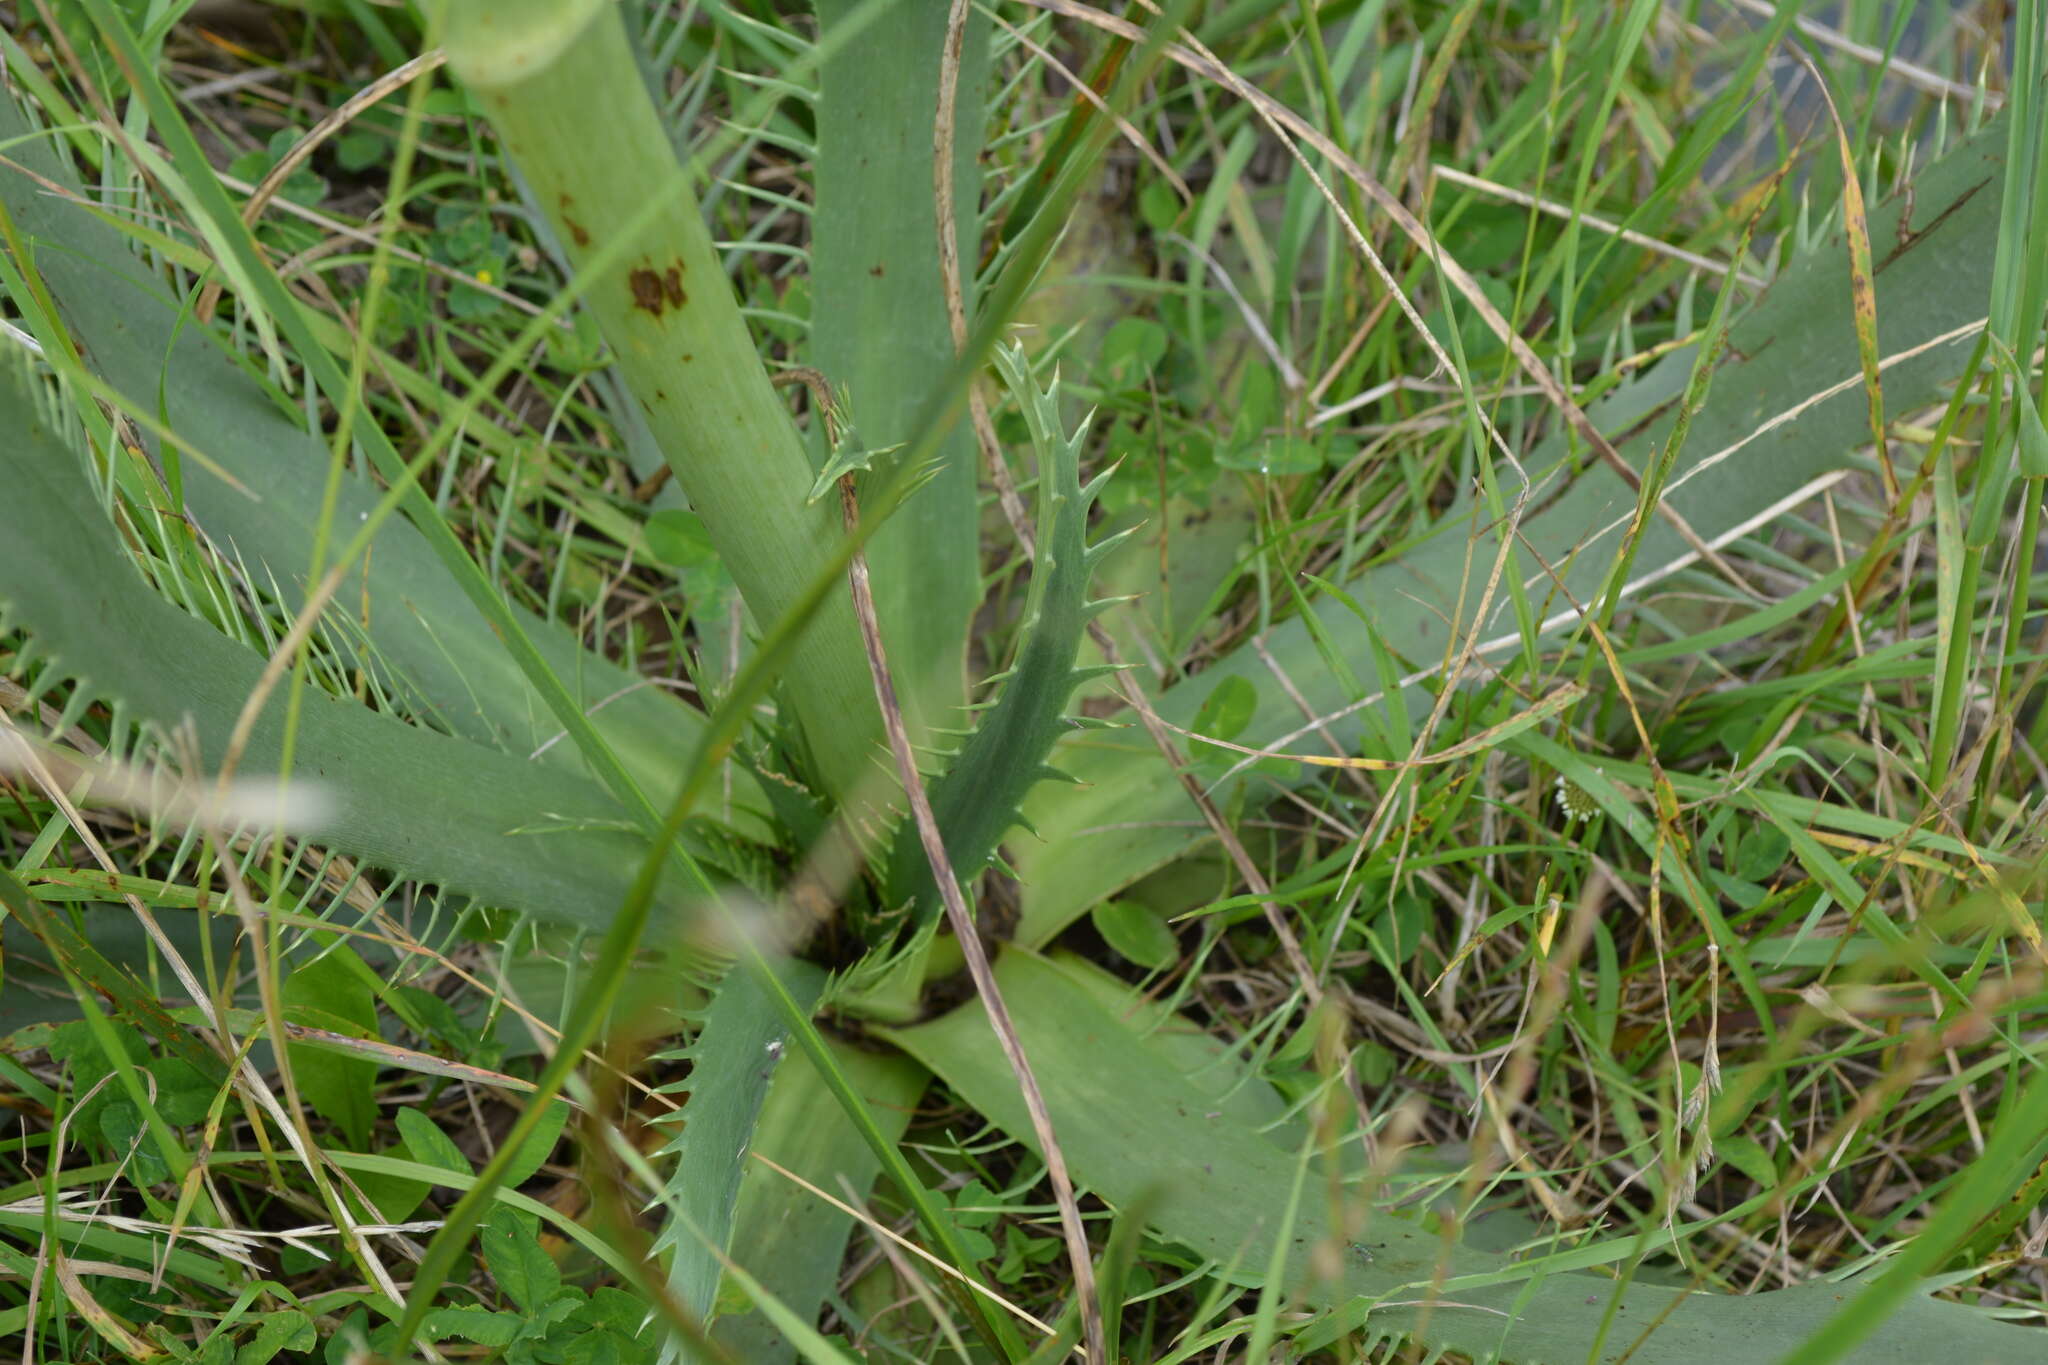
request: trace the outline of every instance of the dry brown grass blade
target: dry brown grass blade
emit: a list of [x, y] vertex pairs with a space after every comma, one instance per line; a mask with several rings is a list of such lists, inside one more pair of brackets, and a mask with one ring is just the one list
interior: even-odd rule
[[1575, 219], [1582, 226], [1722, 278], [1734, 277], [1751, 288], [1762, 289], [1769, 281], [1740, 269], [1738, 264], [1720, 262], [1590, 213], [1575, 213], [1570, 206], [1436, 162], [1431, 167], [1431, 177], [1559, 219]]
[[[1157, 713], [1144, 690], [1129, 673], [1115, 640], [1098, 619], [1088, 622], [1089, 637], [1106, 662], [1121, 670], [1114, 675], [1122, 699], [1137, 713], [1147, 734], [1253, 894], [1260, 898], [1262, 912], [1312, 1005], [1325, 997], [1320, 981], [1289, 921], [1272, 898], [1271, 886], [1234, 830], [1209, 797], [1175, 741], [1171, 728]], [[982, 438], [982, 446], [1005, 516], [1026, 555], [1034, 553], [1034, 538], [1028, 517], [1011, 481], [991, 424]], [[1341, 1060], [1345, 1082], [1363, 1122], [1369, 1122], [1370, 1111], [1349, 1054]], [[948, 276], [948, 297], [958, 299], [955, 277]]]
[[1434, 120], [1435, 111], [1453, 66], [1481, 6], [1481, 0], [1468, 0], [1451, 13], [1447, 29], [1436, 42], [1426, 71], [1412, 101], [1405, 111], [1407, 127], [1397, 146], [1388, 168], [1388, 180], [1395, 184], [1404, 184], [1417, 169]]
[[[1120, 649], [1100, 619], [1090, 619], [1087, 632], [1106, 662], [1117, 667], [1116, 687], [1138, 716], [1150, 739], [1252, 893], [1259, 897], [1262, 913], [1310, 1004], [1320, 1004], [1325, 995], [1320, 976], [1311, 964], [1289, 920], [1272, 897], [1271, 886], [1233, 828], [1211, 800], [1143, 688], [1126, 669]], [[951, 177], [950, 111], [957, 94], [958, 56], [969, 0], [953, 0], [940, 94], [934, 182], [941, 248], [941, 273], [956, 349], [965, 347], [967, 334], [962, 277], [954, 247], [955, 208]], [[1027, 556], [1036, 552], [1030, 519], [1010, 476], [979, 385], [970, 388], [970, 405], [978, 443], [1007, 522]], [[1341, 1075], [1366, 1134], [1372, 1132], [1370, 1110], [1350, 1052], [1340, 1058]], [[1090, 1351], [1100, 1351], [1099, 1337], [1089, 1336]]]
[[855, 1203], [841, 1199], [758, 1151], [750, 1150], [747, 1156], [865, 1227], [879, 1242], [886, 1241], [928, 1264], [938, 1273], [955, 1281], [962, 1290], [976, 1294], [1049, 1337], [1057, 1330], [1009, 1299], [992, 1290], [886, 1225]]
[[[1672, 1006], [1663, 908], [1664, 866], [1667, 849], [1675, 853], [1673, 876], [1690, 882], [1691, 844], [1679, 823], [1681, 805], [1660, 759], [1652, 733], [1609, 636], [1598, 617], [1575, 598], [1559, 572], [1539, 550], [1522, 538], [1524, 545], [1579, 614], [1599, 652], [1636, 734], [1652, 779], [1656, 830], [1649, 879], [1649, 923], [1667, 1043], [1674, 1076], [1680, 1064], [1677, 1020]], [[1702, 918], [1701, 929], [1712, 938], [1714, 925]]]
[[104, 1307], [85, 1286], [72, 1262], [59, 1245], [53, 1242], [46, 1245], [49, 1264], [70, 1308], [79, 1314], [94, 1331], [130, 1359], [145, 1362], [161, 1359], [167, 1352], [132, 1333], [123, 1322]]
[[[1794, 20], [1795, 27], [1814, 41], [1926, 93], [1956, 100], [1966, 105], [1982, 100], [1985, 109], [1995, 110], [2004, 106], [2004, 96], [1998, 91], [1957, 82], [1907, 59], [1896, 50], [1886, 51], [1860, 43], [1813, 19], [1802, 15]], [[1729, 0], [1731, 5], [1763, 18], [1773, 18], [1777, 8], [1766, 0]]]
[[[200, 1011], [214, 1037], [216, 1051], [233, 1067], [233, 1076], [253, 1102], [273, 1121], [319, 1193], [356, 1259], [376, 1288], [396, 1303], [404, 1300], [395, 1282], [334, 1187], [325, 1154], [313, 1140], [285, 1058], [282, 1016], [267, 971], [258, 970], [259, 988], [286, 1091], [283, 1102], [248, 1058], [248, 1048], [239, 1046], [213, 998], [138, 895], [122, 895], [179, 984]], [[23, 768], [76, 832], [95, 861], [111, 878], [119, 875], [115, 862], [67, 791], [44, 766], [33, 747], [22, 746]], [[250, 902], [233, 858], [220, 858], [216, 864], [226, 879], [245, 926], [259, 930], [258, 952], [264, 951], [260, 936], [261, 917]], [[217, 847], [225, 845], [216, 832], [207, 831]], [[429, 1358], [440, 1358], [428, 1347]]]
[[[955, 353], [965, 350], [968, 338], [963, 279], [958, 253], [953, 137], [961, 55], [970, 5], [967, 0], [953, 0], [942, 58], [935, 126], [934, 164], [934, 193], [942, 286]], [[979, 377], [967, 386], [971, 424], [1007, 520], [1014, 527], [1028, 527], [1029, 518], [1002, 459], [999, 444]], [[1029, 549], [1028, 531], [1022, 543]]]
[[[1476, 280], [1444, 250], [1429, 229], [1358, 160], [1297, 112], [1244, 80], [1184, 29], [1185, 44], [1162, 44], [1163, 56], [1230, 91], [1254, 110], [1301, 165], [1340, 223], [1446, 372], [1457, 372], [1358, 226], [1295, 144], [1297, 139], [1328, 159], [1438, 268], [1582, 441], [1632, 490], [1640, 489], [1640, 477], [1488, 298]], [[1656, 508], [1698, 557], [1748, 597], [1756, 590], [1692, 528], [1668, 501], [1659, 501]], [[1139, 26], [1073, 0], [1026, 0], [1032, 4], [1132, 41], [1143, 40]], [[1519, 472], [1519, 462], [1482, 414], [1490, 440]]]
[[[998, 13], [991, 15], [995, 23], [1066, 83], [1078, 99], [1086, 101], [1113, 124], [1119, 135], [1155, 169], [1185, 205], [1193, 203], [1194, 192], [1166, 158], [1135, 125], [1111, 108], [1103, 95], [1049, 50]], [[942, 141], [949, 136], [953, 125], [950, 117], [942, 117], [938, 126]], [[957, 80], [949, 79], [943, 85], [949, 105], [957, 93]], [[959, 22], [963, 33], [965, 8], [956, 6], [955, 14], [962, 17]], [[948, 53], [957, 65], [957, 52], [949, 42]], [[957, 76], [957, 66], [951, 75]]]
[[1865, 203], [1850, 137], [1835, 104], [1825, 76], [1804, 52], [1794, 48], [1820, 90], [1836, 135], [1844, 180], [1842, 202], [1858, 352], [1868, 399], [1871, 428], [1888, 507], [1897, 505], [1901, 487], [1892, 463], [1886, 438], [1878, 337], [1874, 271]]
[[[1721, 465], [1770, 432], [1798, 420], [1803, 414], [1863, 382], [1859, 371], [1823, 387], [1758, 423], [1746, 435], [1711, 453], [1672, 479], [1666, 490], [1667, 496], [1710, 470]], [[1715, 549], [1730, 545], [1849, 476], [1845, 469], [1832, 469], [1723, 531], [1713, 541]], [[1382, 701], [1385, 693], [1376, 690], [1341, 706], [1309, 717], [1303, 724], [1274, 738], [1270, 752], [1283, 752], [1286, 746]], [[1880, 370], [1908, 362], [1929, 352], [1979, 334], [1988, 321], [1983, 316], [1882, 358]], [[1690, 551], [1628, 581], [1622, 595], [1629, 596], [1701, 561]], [[1482, 658], [1519, 646], [1522, 636], [1512, 632], [1481, 640], [1471, 653]], [[1581, 608], [1573, 604], [1538, 622], [1539, 635], [1580, 622]], [[1433, 678], [1458, 676], [1458, 671], [1440, 664], [1421, 668], [1399, 681], [1407, 687]], [[1633, 518], [1633, 510], [1593, 530], [1583, 542], [1588, 545], [1623, 530]], [[1873, 593], [1885, 561], [1879, 559], [1859, 579], [1859, 593]], [[1524, 581], [1525, 589], [1539, 589], [1547, 578], [1547, 570], [1538, 567]], [[1249, 756], [1236, 767], [1243, 767], [1253, 759]]]
[[[435, 47], [383, 74], [324, 116], [282, 156], [257, 185], [244, 204], [241, 215], [245, 224], [253, 226], [293, 173], [319, 148], [352, 120], [417, 77], [433, 72], [446, 62], [445, 52]], [[205, 286], [194, 310], [200, 323], [210, 323], [224, 285], [217, 277]]]
[[1364, 771], [1396, 771], [1445, 763], [1486, 751], [1501, 739], [1568, 708], [1586, 694], [1584, 686], [1574, 683], [1561, 686], [1521, 712], [1444, 749], [1403, 759], [1379, 759], [1270, 751], [1207, 737], [1163, 721], [1164, 728], [1201, 744], [1260, 758], [1272, 757], [1311, 766]]
[[[1271, 897], [1271, 886], [1234, 830], [1209, 797], [1142, 687], [1125, 671], [1118, 672], [1116, 684], [1124, 700], [1135, 711], [1153, 743], [1253, 894], [1260, 898], [1262, 912], [1310, 1003], [1319, 1004], [1324, 996], [1320, 975], [1309, 961], [1289, 921]], [[957, 347], [965, 344], [964, 296], [957, 259], [952, 258], [949, 245], [954, 212], [950, 176], [950, 149], [944, 138], [950, 121], [942, 116], [935, 179], [941, 227], [941, 268]], [[1011, 479], [985, 405], [977, 391], [972, 394], [976, 434], [1005, 516], [1025, 553], [1033, 553], [1034, 540], [1028, 516]], [[1056, 0], [1030, 0], [1036, 5], [1088, 21], [1137, 42], [1144, 34], [1125, 21]], [[955, 0], [947, 73], [941, 85], [941, 113], [955, 96], [957, 35], [967, 7], [966, 0]], [[1379, 270], [1390, 292], [1426, 338], [1429, 334], [1348, 216], [1340, 215], [1360, 247]], [[1123, 669], [1122, 653], [1101, 621], [1089, 621], [1088, 634], [1106, 662]], [[1342, 1062], [1343, 1078], [1363, 1121], [1369, 1129], [1369, 1107], [1348, 1054]], [[1167, 45], [1166, 52], [1191, 69], [1202, 70], [1214, 60]], [[1482, 414], [1488, 434], [1511, 464], [1515, 457]], [[1489, 600], [1504, 560], [1497, 558], [1487, 591]], [[1417, 745], [1427, 743], [1427, 728]]]
[[[1073, 1184], [1042, 1093], [1019, 1038], [950, 861], [918, 768], [888, 665], [876, 613], [864, 554], [856, 549], [848, 569], [856, 615], [891, 753], [951, 928], [992, 1027], [1019, 1086], [1054, 1193], [1087, 1343], [1086, 1359], [1093, 1365], [1111, 1365], [1106, 1356], [1101, 1311], [1090, 1252]], [[839, 481], [843, 512], [849, 531], [859, 521], [852, 475], [845, 475]]]

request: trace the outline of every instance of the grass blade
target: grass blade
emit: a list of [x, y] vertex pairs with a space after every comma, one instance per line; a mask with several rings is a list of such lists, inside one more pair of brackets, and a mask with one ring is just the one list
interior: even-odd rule
[[[1788, 265], [1763, 300], [1730, 327], [1726, 358], [1667, 487], [1667, 499], [1708, 540], [1729, 538], [1767, 518], [1818, 480], [1840, 473], [1869, 429], [1844, 253], [1837, 242]], [[1913, 191], [1870, 213], [1870, 238], [1896, 244], [1874, 267], [1890, 301], [1878, 323], [1887, 399], [1897, 413], [1940, 399], [1943, 383], [1961, 369], [1982, 310], [1999, 220], [1997, 186], [2004, 158], [2003, 124], [1996, 121], [1919, 176]], [[1069, 738], [1054, 759], [1086, 784], [1080, 792], [1038, 793], [1024, 808], [1043, 841], [1021, 841], [1012, 853], [1026, 890], [1018, 941], [1039, 945], [1116, 888], [1181, 855], [1199, 835], [1187, 826], [1186, 798], [1137, 735], [1093, 732]], [[1356, 600], [1372, 603], [1386, 644], [1412, 669], [1443, 659], [1446, 620], [1486, 641], [1512, 634], [1513, 622], [1471, 620], [1462, 599], [1469, 506], [1448, 512], [1434, 537], [1346, 586]], [[1542, 593], [1550, 584], [1535, 555], [1554, 565], [1579, 602], [1591, 602], [1636, 498], [1617, 475], [1598, 465], [1578, 474], [1523, 525], [1509, 568]], [[1598, 428], [1627, 436], [1621, 451], [1639, 470], [1655, 457], [1672, 425], [1694, 359], [1689, 348], [1676, 351], [1589, 411]], [[1241, 676], [1258, 688], [1259, 709], [1239, 739], [1258, 748], [1291, 738], [1301, 729], [1301, 712], [1248, 645], [1157, 699], [1161, 717], [1189, 729], [1203, 700], [1226, 676]], [[1318, 658], [1306, 625], [1295, 619], [1275, 627], [1262, 642], [1318, 715], [1338, 714], [1350, 701]], [[1690, 562], [1691, 552], [1666, 520], [1645, 527], [1631, 592]], [[1370, 645], [1336, 601], [1319, 606], [1332, 636], [1354, 643], [1353, 671], [1370, 673]], [[1554, 471], [1565, 447], [1554, 439], [1525, 461], [1533, 472]], [[1471, 549], [1474, 563], [1489, 564], [1497, 547], [1490, 533]], [[1334, 734], [1355, 736], [1360, 722], [1349, 717], [1331, 724]], [[1215, 795], [1223, 805], [1247, 779], [1239, 777]], [[1567, 610], [1545, 621], [1554, 630], [1577, 619]]]

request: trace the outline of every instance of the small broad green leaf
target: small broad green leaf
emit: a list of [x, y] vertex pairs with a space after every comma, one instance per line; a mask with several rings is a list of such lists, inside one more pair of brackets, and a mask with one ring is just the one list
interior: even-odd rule
[[658, 562], [677, 567], [690, 567], [706, 563], [715, 558], [715, 553], [701, 519], [695, 512], [678, 508], [657, 511], [648, 519], [645, 529], [648, 551]]
[[488, 216], [464, 204], [450, 202], [439, 205], [434, 214], [435, 234], [431, 244], [431, 250], [436, 259], [451, 265], [464, 266], [488, 252], [492, 244], [494, 231]]
[[528, 1315], [538, 1314], [561, 1287], [560, 1270], [542, 1247], [529, 1220], [500, 1204], [487, 1217], [478, 1238], [489, 1274], [504, 1295]]
[[964, 1227], [982, 1227], [997, 1217], [997, 1196], [978, 1179], [970, 1179], [954, 1196], [952, 1209], [956, 1225]]
[[1392, 1080], [1398, 1062], [1392, 1052], [1381, 1044], [1369, 1040], [1360, 1044], [1353, 1054], [1354, 1068], [1362, 1084], [1369, 1089], [1380, 1087]]
[[1263, 438], [1266, 430], [1273, 422], [1278, 409], [1278, 386], [1273, 370], [1265, 363], [1253, 363], [1245, 373], [1237, 399], [1233, 435], [1239, 447], [1256, 446]]
[[468, 91], [461, 87], [437, 87], [426, 95], [423, 102], [425, 113], [430, 117], [466, 117], [481, 118], [483, 112], [469, 95]]
[[1120, 320], [1111, 327], [1102, 344], [1101, 361], [1111, 376], [1125, 383], [1134, 383], [1152, 372], [1165, 356], [1168, 342], [1164, 329], [1150, 319], [1130, 317]]
[[360, 172], [379, 164], [385, 159], [391, 145], [388, 139], [377, 133], [357, 128], [343, 135], [335, 144], [335, 156], [337, 164], [349, 172]]
[[[377, 1017], [373, 993], [366, 979], [367, 970], [344, 944], [325, 951], [318, 959], [285, 975], [282, 993], [288, 1016], [296, 1022], [362, 1038], [377, 1037]], [[359, 1149], [367, 1142], [375, 1114], [374, 1085], [378, 1068], [374, 1062], [311, 1046], [291, 1044], [286, 1049], [300, 1093], [316, 1111], [339, 1126], [352, 1145]]]
[[1433, 917], [1434, 907], [1426, 898], [1405, 890], [1396, 896], [1376, 926], [1383, 946], [1393, 955], [1395, 961], [1405, 964], [1412, 958], [1421, 944]]
[[132, 1103], [124, 1099], [112, 1102], [100, 1111], [98, 1125], [102, 1136], [111, 1149], [115, 1160], [129, 1162], [131, 1176], [136, 1184], [153, 1184], [168, 1178], [169, 1171], [155, 1145], [148, 1137], [139, 1113]]
[[1309, 474], [1320, 470], [1324, 463], [1323, 451], [1313, 443], [1301, 437], [1281, 436], [1232, 447], [1218, 452], [1218, 463], [1226, 467], [1273, 477]]
[[1015, 1223], [1006, 1226], [1004, 1255], [995, 1272], [998, 1279], [1005, 1284], [1015, 1285], [1033, 1268], [1049, 1264], [1064, 1253], [1057, 1237], [1029, 1235]]
[[478, 286], [490, 286], [502, 288], [510, 273], [509, 263], [503, 255], [490, 254], [469, 262], [467, 266], [468, 279], [452, 282], [446, 299], [449, 315], [457, 319], [472, 320], [492, 317], [503, 309], [504, 303], [499, 297]]
[[[115, 1081], [102, 1086], [101, 1081], [114, 1075], [114, 1067], [87, 1021], [77, 1020], [59, 1026], [50, 1033], [46, 1048], [52, 1060], [67, 1065], [73, 1093], [80, 1096], [92, 1095], [73, 1112], [72, 1122], [90, 1129], [98, 1124], [99, 1115], [122, 1094], [120, 1087]], [[142, 1036], [132, 1030], [116, 1028], [112, 1034], [126, 1051], [131, 1062], [139, 1065], [146, 1062], [148, 1055], [147, 1045]]]
[[731, 1276], [724, 1276], [719, 1282], [714, 1298], [710, 1316], [714, 1321], [727, 1319], [747, 1314], [755, 1308], [754, 1299], [744, 1286]]
[[963, 1223], [961, 1213], [950, 1209], [947, 1215], [961, 1247], [975, 1263], [983, 1263], [993, 1258], [996, 1250], [994, 1242], [981, 1228]]
[[1775, 1189], [1779, 1181], [1779, 1174], [1770, 1156], [1761, 1145], [1752, 1139], [1731, 1134], [1716, 1141], [1715, 1151], [1719, 1158], [1736, 1169], [1762, 1189]]
[[364, 1355], [369, 1345], [369, 1322], [366, 1310], [359, 1307], [348, 1312], [338, 1329], [332, 1332], [322, 1347], [322, 1358], [326, 1365], [347, 1365]]
[[1168, 925], [1150, 908], [1132, 901], [1112, 900], [1099, 903], [1090, 914], [1096, 930], [1113, 949], [1131, 962], [1154, 971], [1165, 970], [1177, 961], [1179, 953], [1177, 940]]
[[[113, 1061], [104, 1050], [91, 1024], [82, 1019], [60, 1025], [52, 1031], [46, 1046], [52, 1061], [69, 1063], [71, 1079], [78, 1094], [90, 1089], [101, 1079], [114, 1074]], [[110, 1035], [120, 1043], [130, 1063], [145, 1065], [149, 1057], [148, 1045], [143, 1035], [134, 1030], [116, 1027]]]
[[1209, 694], [1198, 711], [1192, 729], [1200, 735], [1225, 741], [1234, 740], [1249, 725], [1257, 710], [1258, 700], [1256, 688], [1244, 677], [1234, 674], [1224, 678]]
[[310, 1351], [317, 1343], [317, 1332], [313, 1321], [305, 1312], [294, 1309], [262, 1315], [256, 1331], [234, 1352], [234, 1365], [265, 1365], [282, 1351], [301, 1353]]
[[422, 1164], [436, 1166], [466, 1175], [472, 1172], [472, 1165], [453, 1141], [425, 1114], [415, 1108], [407, 1107], [399, 1110], [395, 1116], [398, 1129], [411, 1158]]
[[560, 1358], [564, 1365], [624, 1365], [635, 1353], [632, 1343], [623, 1340], [615, 1333], [606, 1329], [580, 1332], [570, 1338], [561, 1349]]
[[554, 1151], [569, 1117], [569, 1106], [560, 1100], [552, 1101], [547, 1112], [507, 1167], [505, 1188], [514, 1188], [531, 1178]]
[[[264, 149], [245, 152], [231, 161], [229, 173], [245, 180], [258, 181], [268, 174], [302, 137], [302, 130], [286, 126], [275, 131]], [[282, 197], [293, 202], [311, 206], [316, 205], [326, 196], [326, 180], [302, 166], [286, 178], [279, 191]]]
[[204, 1120], [217, 1093], [216, 1089], [197, 1068], [179, 1057], [158, 1057], [148, 1062], [145, 1069], [156, 1083], [156, 1109], [165, 1122], [175, 1127], [191, 1126]]
[[392, 987], [388, 1001], [406, 1024], [425, 1041], [431, 1042], [468, 1061], [482, 1065], [493, 1065], [477, 1056], [485, 1044], [476, 1032], [465, 1025], [448, 1001], [430, 991], [414, 986], [402, 984]]
[[427, 1341], [438, 1342], [456, 1338], [489, 1348], [502, 1348], [511, 1344], [524, 1324], [521, 1315], [513, 1312], [493, 1311], [477, 1305], [437, 1307], [426, 1314], [422, 1324], [422, 1335]]
[[555, 1297], [523, 1315], [520, 1332], [506, 1358], [510, 1361], [529, 1360], [547, 1362], [558, 1360], [563, 1348], [584, 1331], [571, 1320], [584, 1302], [582, 1291], [572, 1286], [561, 1286]]
[[2031, 478], [2048, 477], [2048, 428], [2035, 404], [2028, 380], [2024, 376], [2012, 387], [2018, 398], [2018, 459], [2021, 472]]
[[1768, 898], [1768, 891], [1763, 886], [1731, 876], [1717, 869], [1709, 867], [1701, 870], [1704, 878], [1709, 885], [1743, 910], [1754, 910]]
[[1181, 212], [1180, 202], [1170, 186], [1158, 179], [1148, 179], [1139, 193], [1139, 212], [1142, 219], [1153, 232], [1162, 234], [1172, 229]]
[[578, 310], [568, 320], [568, 328], [551, 328], [547, 334], [546, 345], [550, 363], [556, 367], [576, 372], [597, 368], [604, 360], [604, 342], [594, 317], [586, 311]]
[[1753, 883], [1763, 883], [1782, 865], [1790, 851], [1790, 839], [1774, 825], [1761, 825], [1744, 832], [1734, 859], [1733, 873], [1740, 880]]
[[[51, 1031], [45, 1047], [51, 1061], [70, 1064], [72, 1082], [82, 1092], [100, 1077], [111, 1073], [109, 1061], [90, 1024], [81, 1019], [59, 1025]], [[147, 1060], [147, 1046], [141, 1036], [130, 1031], [116, 1030], [114, 1036], [120, 1040], [130, 1059], [138, 1064]]]
[[[471, 1173], [471, 1164], [451, 1139], [423, 1113], [411, 1107], [400, 1109], [395, 1116], [401, 1139], [389, 1152], [393, 1156], [467, 1175]], [[358, 1185], [387, 1222], [401, 1222], [411, 1216], [432, 1191], [426, 1183], [374, 1172], [361, 1172], [355, 1177]]]
[[601, 1286], [592, 1292], [588, 1300], [577, 1309], [572, 1320], [596, 1328], [607, 1328], [630, 1339], [637, 1337], [648, 1316], [646, 1305], [634, 1295], [613, 1287]]

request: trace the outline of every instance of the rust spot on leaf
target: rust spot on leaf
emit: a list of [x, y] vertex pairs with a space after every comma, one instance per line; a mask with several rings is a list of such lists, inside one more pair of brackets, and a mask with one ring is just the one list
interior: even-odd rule
[[878, 263], [870, 268], [869, 273], [872, 277], [880, 278], [885, 275], [885, 270], [883, 265]]
[[680, 307], [686, 302], [686, 295], [682, 287], [682, 272], [680, 264], [672, 264], [663, 274], [662, 281], [665, 294], [668, 302], [671, 306]]

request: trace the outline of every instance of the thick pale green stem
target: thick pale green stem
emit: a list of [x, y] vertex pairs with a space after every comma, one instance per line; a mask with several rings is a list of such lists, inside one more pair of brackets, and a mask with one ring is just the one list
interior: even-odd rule
[[[451, 69], [480, 102], [579, 270], [655, 196], [673, 203], [596, 277], [585, 299], [678, 479], [758, 623], [771, 627], [823, 564], [839, 533], [837, 501], [806, 502], [814, 474], [783, 402], [770, 383], [664, 129], [641, 80], [616, 6], [599, 0], [465, 0], [450, 6], [446, 42]], [[829, 601], [810, 625], [785, 683], [825, 782], [842, 798], [876, 773], [868, 758], [881, 730], [848, 597]]]

